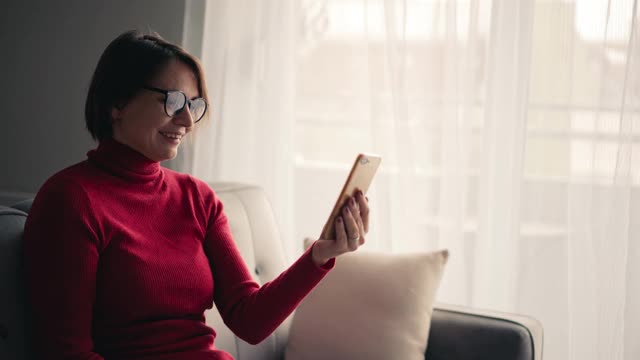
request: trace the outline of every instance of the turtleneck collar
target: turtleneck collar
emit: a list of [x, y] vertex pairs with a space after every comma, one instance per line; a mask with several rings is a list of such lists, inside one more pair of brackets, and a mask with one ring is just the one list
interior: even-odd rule
[[152, 181], [162, 174], [160, 163], [152, 160], [143, 155], [132, 148], [111, 138], [107, 138], [100, 141], [97, 149], [91, 150], [87, 153], [88, 159], [118, 177], [122, 178], [127, 181], [138, 183], [143, 183]]

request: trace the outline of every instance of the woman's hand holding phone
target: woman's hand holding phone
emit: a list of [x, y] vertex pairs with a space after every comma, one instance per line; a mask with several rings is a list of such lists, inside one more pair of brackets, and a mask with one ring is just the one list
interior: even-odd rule
[[312, 251], [312, 257], [315, 264], [321, 266], [330, 259], [345, 253], [357, 250], [359, 246], [365, 243], [365, 237], [369, 230], [369, 211], [368, 200], [361, 191], [356, 191], [353, 197], [348, 198], [334, 222], [335, 232], [335, 239], [319, 239], [314, 243]]

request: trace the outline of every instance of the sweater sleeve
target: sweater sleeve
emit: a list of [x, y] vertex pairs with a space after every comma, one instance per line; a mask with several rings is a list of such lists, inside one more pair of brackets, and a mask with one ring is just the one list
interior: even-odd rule
[[252, 278], [249, 270], [232, 238], [230, 227], [221, 202], [214, 195], [209, 206], [210, 215], [206, 233], [204, 248], [209, 259], [214, 279], [214, 301], [226, 325], [239, 337], [251, 344], [257, 344], [267, 337], [288, 317], [303, 299], [322, 279], [335, 264], [334, 258], [320, 268], [313, 263], [311, 252], [312, 247], [287, 269], [273, 280], [264, 284], [260, 287]]
[[96, 220], [92, 213], [89, 199], [83, 189], [66, 179], [58, 179], [47, 182], [36, 196], [26, 222], [24, 232], [24, 255], [26, 288], [31, 308], [35, 347], [40, 353], [38, 358], [74, 360], [98, 360], [104, 358], [93, 351], [92, 330], [92, 313], [95, 296], [96, 272], [99, 254], [99, 244]]

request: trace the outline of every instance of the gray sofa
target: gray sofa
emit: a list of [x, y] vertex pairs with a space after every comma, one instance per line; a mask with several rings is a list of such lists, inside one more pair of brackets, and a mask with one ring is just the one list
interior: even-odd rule
[[[434, 312], [425, 360], [468, 360], [475, 359], [512, 360], [542, 360], [542, 325], [531, 317], [437, 304]], [[32, 359], [33, 350], [29, 340], [29, 312], [25, 302], [22, 274], [21, 235], [31, 201], [27, 199], [11, 206], [0, 206], [0, 359], [6, 360], [21, 359]], [[256, 280], [263, 283], [273, 278], [287, 266], [285, 260], [271, 208], [262, 190], [255, 186], [232, 183], [213, 183], [211, 185], [225, 204], [225, 209], [230, 221], [235, 240], [248, 265], [253, 269]], [[247, 343], [234, 336], [221, 320], [214, 307], [207, 315], [207, 322], [217, 331], [216, 346], [226, 350], [239, 360], [267, 360], [281, 359], [286, 345], [291, 318], [286, 321], [267, 339], [255, 346]]]

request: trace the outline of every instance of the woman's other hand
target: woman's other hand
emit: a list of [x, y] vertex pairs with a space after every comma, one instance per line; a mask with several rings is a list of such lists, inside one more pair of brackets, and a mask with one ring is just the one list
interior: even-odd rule
[[369, 229], [369, 213], [368, 200], [360, 190], [354, 196], [348, 199], [342, 210], [341, 215], [337, 217], [334, 224], [336, 235], [336, 239], [318, 239], [313, 246], [312, 253], [312, 257], [315, 264], [320, 266], [330, 259], [345, 253], [355, 251], [360, 246], [365, 243], [365, 237]]

